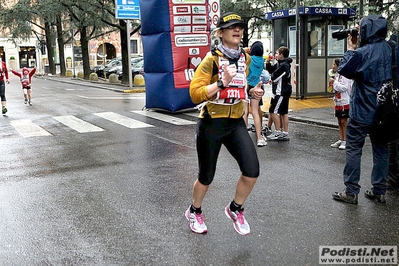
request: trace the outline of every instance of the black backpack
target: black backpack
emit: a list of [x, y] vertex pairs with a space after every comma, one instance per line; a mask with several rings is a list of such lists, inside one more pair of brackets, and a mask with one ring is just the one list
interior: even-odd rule
[[396, 42], [390, 40], [388, 43], [391, 47], [392, 51], [392, 80], [385, 81], [381, 86], [378, 92], [377, 97], [377, 102], [373, 132], [377, 135], [379, 139], [391, 141], [395, 140], [399, 138], [399, 96], [397, 68], [397, 63], [398, 59], [395, 57], [399, 55], [398, 52], [398, 46]]

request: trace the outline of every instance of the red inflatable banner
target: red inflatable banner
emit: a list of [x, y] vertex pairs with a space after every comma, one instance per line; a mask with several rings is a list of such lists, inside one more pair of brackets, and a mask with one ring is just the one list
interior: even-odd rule
[[174, 71], [175, 88], [188, 88], [193, 75], [194, 71], [210, 49], [209, 34], [210, 28], [209, 24], [208, 5], [207, 0], [169, 0], [172, 52]]

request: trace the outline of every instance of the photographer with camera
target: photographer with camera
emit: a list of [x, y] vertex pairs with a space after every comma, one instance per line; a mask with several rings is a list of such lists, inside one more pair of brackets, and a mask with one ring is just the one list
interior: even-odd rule
[[392, 55], [391, 48], [385, 39], [387, 36], [387, 20], [383, 17], [379, 15], [371, 15], [365, 17], [361, 20], [359, 30], [360, 44], [358, 48], [356, 40], [358, 39], [352, 35], [353, 31], [347, 33], [347, 49], [339, 66], [338, 73], [349, 79], [354, 79], [350, 101], [350, 119], [347, 126], [346, 157], [346, 162], [343, 173], [344, 183], [346, 187], [343, 192], [336, 192], [332, 194], [333, 199], [353, 204], [358, 204], [358, 196], [361, 186], [359, 185], [362, 150], [367, 134], [369, 134], [372, 146], [373, 158], [373, 167], [371, 175], [371, 180], [372, 188], [365, 191], [365, 197], [382, 203], [386, 202], [385, 196], [387, 187], [388, 165], [388, 145], [387, 140], [377, 138], [377, 132], [372, 130], [372, 126], [376, 110], [377, 98], [377, 94], [383, 82], [392, 79]]
[[352, 28], [348, 29], [345, 29], [337, 31], [332, 33], [332, 37], [337, 40], [342, 40], [348, 37], [348, 35], [351, 35], [352, 40], [351, 38], [353, 44], [357, 44], [357, 39], [359, 32], [357, 28]]

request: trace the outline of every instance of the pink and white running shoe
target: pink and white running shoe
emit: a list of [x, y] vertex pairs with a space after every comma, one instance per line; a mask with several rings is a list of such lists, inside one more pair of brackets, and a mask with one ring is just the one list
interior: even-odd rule
[[234, 230], [235, 228], [236, 232], [242, 235], [246, 235], [250, 233], [250, 229], [249, 225], [244, 216], [244, 209], [240, 210], [241, 211], [232, 212], [230, 209], [230, 202], [225, 208], [225, 215], [233, 221]]
[[205, 224], [204, 220], [205, 218], [203, 214], [201, 213], [190, 213], [190, 205], [189, 207], [185, 213], [185, 217], [189, 220], [190, 224], [190, 229], [194, 232], [200, 234], [206, 233], [207, 231], [207, 227]]

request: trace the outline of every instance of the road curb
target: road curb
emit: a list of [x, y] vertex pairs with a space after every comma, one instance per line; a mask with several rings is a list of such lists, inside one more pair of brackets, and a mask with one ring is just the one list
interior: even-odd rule
[[310, 118], [303, 118], [295, 116], [289, 116], [289, 120], [297, 122], [299, 122], [321, 126], [332, 128], [338, 128], [338, 125], [314, 119]]
[[85, 86], [89, 86], [102, 89], [110, 90], [118, 92], [127, 93], [141, 93], [146, 91], [144, 87], [132, 89], [124, 89], [129, 87], [130, 86], [124, 84], [110, 83], [105, 83], [93, 81], [77, 78], [71, 78], [65, 77], [67, 78], [56, 76], [51, 76], [45, 75], [47, 76], [42, 76], [38, 77], [41, 78], [56, 82], [66, 83], [71, 84], [80, 84]]
[[141, 88], [143, 89], [133, 89], [123, 90], [124, 93], [141, 93], [146, 91], [145, 88]]

